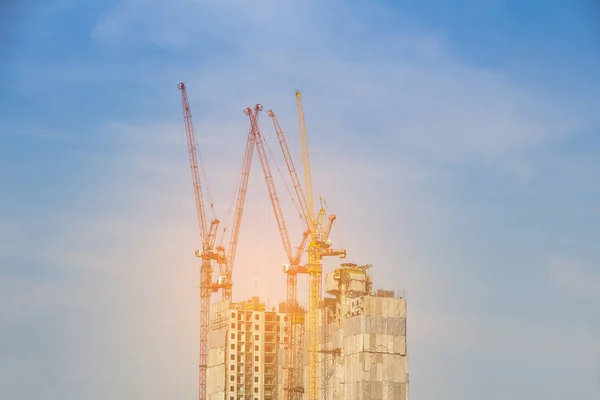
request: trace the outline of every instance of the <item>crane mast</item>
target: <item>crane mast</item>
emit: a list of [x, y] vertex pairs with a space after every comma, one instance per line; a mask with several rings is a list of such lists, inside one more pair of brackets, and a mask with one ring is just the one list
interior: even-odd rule
[[322, 207], [317, 215], [315, 215], [312, 193], [312, 181], [310, 169], [309, 151], [301, 91], [296, 91], [296, 103], [302, 150], [306, 196], [306, 200], [308, 208], [308, 216], [311, 238], [308, 248], [308, 262], [307, 269], [309, 277], [308, 290], [308, 321], [307, 325], [308, 337], [308, 400], [317, 400], [319, 387], [318, 372], [318, 347], [319, 327], [318, 320], [319, 306], [322, 296], [322, 257], [327, 256], [339, 256], [345, 259], [346, 251], [342, 249], [336, 250], [330, 248], [331, 244], [328, 236], [335, 217], [330, 218], [327, 226], [323, 228], [323, 221], [327, 211]]
[[304, 392], [302, 384], [303, 369], [302, 365], [303, 345], [302, 339], [298, 333], [303, 333], [297, 329], [298, 325], [302, 324], [304, 316], [297, 300], [297, 284], [298, 274], [307, 274], [307, 266], [300, 266], [301, 257], [310, 238], [310, 231], [305, 231], [302, 241], [298, 248], [297, 254], [287, 271], [283, 268], [286, 275], [286, 301], [288, 317], [287, 326], [289, 334], [289, 342], [286, 348], [286, 353], [285, 366], [287, 370], [287, 378], [285, 386], [287, 390], [285, 398], [288, 400], [301, 400]]

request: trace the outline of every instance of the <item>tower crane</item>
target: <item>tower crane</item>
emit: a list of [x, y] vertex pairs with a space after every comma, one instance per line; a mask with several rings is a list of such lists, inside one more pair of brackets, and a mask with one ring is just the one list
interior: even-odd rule
[[[182, 96], [182, 105], [195, 200], [202, 247], [195, 251], [195, 255], [202, 260], [200, 271], [200, 325], [199, 340], [200, 344], [199, 355], [199, 400], [206, 400], [207, 354], [207, 348], [210, 312], [210, 298], [212, 293], [222, 289], [223, 300], [231, 301], [232, 285], [232, 273], [242, 216], [255, 141], [252, 128], [256, 123], [256, 114], [250, 115], [251, 125], [248, 137], [242, 165], [240, 185], [238, 189], [236, 208], [228, 252], [226, 253], [223, 246], [215, 246], [216, 237], [220, 221], [216, 218], [211, 221], [208, 229], [198, 161], [197, 150], [193, 121], [185, 84], [182, 82], [177, 84]], [[213, 283], [212, 278], [213, 270], [212, 261], [216, 261], [219, 266], [220, 276], [217, 282]]]
[[[287, 275], [286, 290], [286, 301], [287, 311], [289, 315], [287, 323], [289, 338], [289, 342], [286, 348], [286, 363], [287, 377], [285, 385], [288, 399], [294, 399], [297, 392], [301, 395], [303, 391], [299, 383], [298, 375], [301, 369], [298, 365], [300, 360], [297, 354], [297, 348], [301, 343], [293, 343], [297, 336], [294, 328], [298, 322], [297, 313], [298, 315], [296, 294], [297, 290], [297, 273], [307, 272], [306, 267], [300, 267], [300, 262], [310, 235], [310, 231], [306, 230], [295, 254], [293, 252], [289, 236], [266, 153], [264, 139], [257, 124], [254, 131], [256, 145], [272, 206], [279, 230], [280, 235], [289, 264], [284, 266], [284, 271]], [[285, 138], [273, 111], [269, 109], [268, 114], [273, 120], [281, 147], [302, 209], [301, 216], [308, 226], [306, 215], [306, 203], [287, 145]]]
[[[290, 341], [286, 349], [285, 365], [287, 370], [286, 391], [286, 400], [299, 399], [304, 391], [301, 385], [302, 367], [301, 359], [302, 353], [300, 349], [302, 344], [297, 337], [296, 327], [301, 321], [302, 312], [298, 310], [297, 291], [297, 274], [307, 274], [307, 266], [300, 266], [300, 260], [310, 236], [307, 202], [290, 153], [285, 135], [274, 112], [270, 109], [267, 113], [272, 120], [278, 139], [294, 188], [300, 207], [300, 215], [305, 224], [306, 229], [301, 244], [298, 249], [299, 252], [294, 259], [290, 259], [290, 264], [283, 269], [286, 274], [286, 303], [288, 315], [287, 325]], [[284, 247], [289, 248], [289, 238], [282, 236]], [[285, 250], [289, 257], [290, 251]]]
[[296, 103], [301, 143], [306, 195], [308, 221], [311, 238], [308, 248], [308, 273], [309, 277], [308, 290], [308, 350], [308, 400], [318, 400], [318, 322], [319, 305], [322, 298], [322, 258], [326, 256], [335, 256], [346, 257], [346, 251], [342, 249], [332, 249], [329, 235], [332, 225], [335, 220], [335, 215], [330, 215], [328, 225], [323, 225], [327, 212], [323, 206], [315, 216], [314, 201], [312, 195], [312, 181], [310, 167], [307, 134], [301, 92], [296, 90]]
[[198, 164], [197, 149], [194, 128], [185, 84], [181, 82], [178, 86], [182, 96], [182, 104], [186, 134], [195, 199], [197, 215], [199, 223], [202, 248], [196, 251], [196, 256], [202, 259], [200, 270], [200, 334], [199, 369], [199, 400], [206, 400], [207, 342], [209, 323], [210, 297], [213, 290], [212, 283], [212, 261], [214, 260], [221, 264], [225, 263], [222, 252], [215, 251], [214, 247], [219, 220], [215, 218], [210, 223], [210, 227], [207, 229], [204, 201]]

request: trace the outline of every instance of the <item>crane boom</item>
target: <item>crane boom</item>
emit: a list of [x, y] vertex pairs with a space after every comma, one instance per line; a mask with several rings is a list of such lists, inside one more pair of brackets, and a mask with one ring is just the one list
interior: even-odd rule
[[222, 286], [223, 300], [231, 301], [232, 293], [232, 275], [241, 224], [249, 179], [250, 171], [255, 144], [255, 137], [254, 132], [258, 123], [258, 113], [262, 110], [262, 106], [257, 105], [253, 111], [248, 108], [243, 111], [250, 119], [250, 129], [248, 134], [244, 157], [242, 164], [240, 184], [238, 190], [236, 206], [229, 246], [226, 255], [227, 258], [225, 271], [222, 271], [222, 276], [225, 278]]
[[291, 262], [293, 261], [294, 257], [285, 221], [277, 193], [264, 145], [264, 139], [257, 124], [254, 131], [256, 146], [259, 156], [263, 173], [264, 175], [272, 206], [280, 233], [287, 259]]
[[286, 138], [284, 133], [275, 114], [271, 109], [267, 113], [272, 120], [283, 155], [291, 178], [301, 210], [301, 216], [306, 225], [306, 228], [310, 229], [310, 224], [309, 215], [306, 197], [304, 195], [301, 184], [299, 179], [288, 147]]
[[207, 239], [207, 226], [205, 212], [204, 201], [202, 193], [202, 189], [198, 165], [197, 148], [192, 116], [185, 85], [182, 81], [179, 85], [182, 97], [182, 104], [186, 134], [190, 164], [192, 175], [193, 188], [195, 197], [197, 214], [202, 242], [205, 243]]
[[314, 206], [314, 201], [312, 193], [312, 182], [310, 170], [309, 151], [304, 113], [301, 92], [297, 90], [295, 94], [296, 96], [296, 103], [302, 150], [302, 156], [304, 172], [306, 196], [307, 210], [309, 222], [309, 227], [314, 236], [316, 229]]

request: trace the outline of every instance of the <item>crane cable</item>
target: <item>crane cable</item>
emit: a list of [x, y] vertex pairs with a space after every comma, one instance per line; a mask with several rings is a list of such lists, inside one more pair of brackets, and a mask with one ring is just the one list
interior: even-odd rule
[[[317, 184], [317, 179], [315, 179], [315, 173], [313, 172], [313, 168], [311, 168], [311, 173], [312, 187], [318, 195], [318, 197], [321, 203], [322, 208], [324, 208], [329, 215], [329, 210], [326, 202]], [[288, 143], [288, 148], [292, 147], [291, 148], [290, 152], [295, 155], [296, 159], [298, 159], [301, 165], [304, 165], [303, 158], [299, 154], [296, 148]], [[307, 199], [307, 201], [311, 201], [313, 199]]]
[[201, 153], [199, 149], [199, 144], [197, 141], [195, 144], [196, 148], [196, 152], [199, 159], [199, 164], [201, 171], [204, 184], [204, 186], [209, 201], [210, 207], [212, 213], [213, 219], [216, 219], [215, 209], [214, 208], [214, 204], [210, 190], [206, 173], [206, 171]]
[[[244, 160], [242, 157], [238, 171], [235, 184], [233, 190], [231, 194], [228, 208], [226, 214], [226, 219], [223, 224], [222, 237], [221, 235], [220, 245], [222, 246], [228, 226], [234, 213], [234, 206], [236, 199], [236, 195], [239, 189], [241, 182], [242, 176], [242, 172], [244, 165]], [[249, 121], [244, 124], [245, 128], [245, 132], [249, 132], [249, 126], [248, 128]]]
[[[317, 193], [322, 206], [325, 210], [328, 216], [330, 214], [330, 210], [317, 184], [317, 180], [315, 177], [315, 175], [318, 175], [318, 172], [315, 174], [315, 169], [311, 169], [312, 186], [316, 193]], [[295, 147], [288, 142], [288, 148], [290, 148], [290, 152], [298, 159], [300, 160], [300, 164], [303, 165], [303, 159]], [[339, 233], [338, 231], [337, 236], [340, 245], [343, 240], [339, 239], [344, 235]], [[311, 201], [313, 199], [307, 199], [307, 201]]]
[[272, 161], [275, 166], [281, 177], [287, 192], [291, 199], [295, 207], [299, 217], [303, 222], [304, 218], [295, 197], [292, 193], [285, 179], [283, 174], [280, 169], [268, 143], [265, 137], [263, 141], [264, 142], [266, 146]]

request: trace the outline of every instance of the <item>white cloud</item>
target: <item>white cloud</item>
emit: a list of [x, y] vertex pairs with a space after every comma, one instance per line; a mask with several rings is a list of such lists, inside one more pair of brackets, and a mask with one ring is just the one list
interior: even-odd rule
[[[132, 121], [106, 122], [80, 151], [82, 167], [94, 173], [81, 189], [80, 200], [50, 232], [39, 252], [66, 271], [68, 286], [5, 284], [14, 289], [3, 292], [3, 316], [42, 307], [81, 307], [85, 315], [71, 315], [72, 342], [62, 348], [69, 355], [66, 369], [72, 377], [62, 376], [55, 387], [73, 388], [73, 398], [167, 397], [184, 387], [192, 398], [196, 379], [198, 264], [192, 250], [199, 246], [185, 139], [176, 84], [182, 78], [188, 85], [200, 145], [219, 217], [224, 220], [243, 150], [248, 125], [241, 109], [258, 101], [275, 110], [294, 147], [299, 150], [293, 90], [303, 89], [315, 179], [338, 220], [332, 232], [337, 244], [347, 247], [350, 261], [374, 263], [375, 281], [393, 289], [408, 288], [411, 343], [415, 343], [413, 359], [432, 357], [441, 365], [448, 366], [447, 353], [501, 357], [511, 350], [517, 359], [552, 354], [566, 337], [579, 334], [574, 359], [594, 348], [587, 334], [539, 321], [504, 320], [495, 316], [484, 316], [451, 307], [483, 298], [479, 276], [466, 276], [433, 251], [431, 242], [419, 243], [424, 231], [444, 230], [453, 223], [450, 208], [436, 190], [445, 178], [438, 165], [474, 159], [500, 165], [525, 178], [534, 173], [524, 152], [590, 123], [571, 109], [518, 85], [500, 71], [486, 70], [458, 60], [443, 33], [408, 30], [383, 36], [373, 34], [373, 22], [387, 11], [382, 7], [359, 14], [318, 3], [179, 1], [169, 3], [125, 1], [101, 17], [92, 32], [99, 45], [136, 51], [136, 45], [155, 45], [203, 60], [197, 65], [177, 64], [180, 57], [174, 55], [168, 67], [148, 64], [144, 70], [123, 68], [117, 62], [107, 73], [149, 84], [164, 104], [164, 113], [141, 125]], [[260, 169], [253, 168], [235, 271], [235, 299], [253, 294], [254, 276], [259, 277], [259, 291], [273, 301], [284, 298], [284, 278], [278, 266], [285, 261]], [[596, 286], [559, 268], [552, 273], [571, 288], [591, 295]], [[291, 213], [284, 187], [277, 185], [288, 219], [293, 244], [299, 239], [300, 227]], [[420, 369], [421, 393], [427, 393], [428, 368]], [[96, 69], [87, 78], [85, 70], [74, 75], [78, 82], [101, 77]], [[56, 76], [56, 85], [73, 78], [71, 69]], [[261, 126], [268, 137], [271, 123], [263, 112]], [[326, 20], [333, 11], [339, 11], [340, 22]], [[328, 269], [338, 263], [329, 259]], [[38, 259], [25, 255], [31, 263]]]
[[[199, 132], [220, 132], [220, 121], [237, 120], [242, 108], [257, 101], [275, 109], [284, 128], [297, 148], [296, 121], [292, 92], [298, 87], [303, 89], [316, 179], [333, 211], [341, 215], [332, 233], [361, 260], [377, 259], [384, 275], [399, 278], [391, 270], [398, 247], [404, 249], [407, 265], [401, 272], [414, 286], [425, 276], [422, 288], [434, 287], [445, 293], [468, 283], [457, 281], [447, 285], [432, 264], [433, 258], [408, 256], [412, 249], [401, 244], [392, 249], [395, 235], [407, 235], [413, 224], [421, 224], [437, 205], [440, 226], [444, 223], [443, 203], [435, 200], [431, 165], [474, 159], [497, 164], [521, 177], [530, 178], [534, 172], [522, 153], [558, 136], [566, 135], [590, 122], [573, 113], [572, 108], [544, 99], [542, 94], [515, 83], [501, 71], [488, 70], [461, 62], [453, 53], [452, 46], [441, 32], [423, 32], [410, 28], [382, 36], [372, 33], [373, 24], [388, 11], [383, 6], [366, 10], [361, 17], [351, 11], [307, 3], [276, 7], [267, 2], [249, 4], [235, 3], [179, 2], [173, 7], [164, 7], [157, 3], [125, 2], [125, 6], [106, 13], [95, 29], [116, 24], [120, 29], [98, 37], [110, 45], [125, 39], [155, 44], [161, 36], [179, 36], [178, 46], [197, 56], [204, 54], [197, 44], [214, 41], [226, 44], [224, 54], [216, 53], [215, 59], [190, 68], [186, 66], [161, 70], [167, 80], [176, 75], [186, 81], [196, 117]], [[231, 152], [225, 147], [218, 147], [219, 157], [234, 159], [242, 152]], [[333, 10], [341, 11], [339, 22], [325, 21]], [[444, 295], [439, 292], [426, 295], [433, 304]], [[376, 248], [388, 248], [387, 255], [371, 254]], [[209, 18], [211, 24], [189, 23], [189, 19], [203, 20]], [[263, 116], [263, 131], [268, 131], [271, 123]], [[174, 86], [163, 97], [177, 97]], [[258, 170], [252, 184], [262, 179]]]
[[[590, 126], [592, 117], [579, 114], [575, 105], [562, 103], [512, 80], [502, 72], [469, 65], [458, 60], [442, 32], [428, 33], [409, 28], [379, 36], [372, 28], [390, 12], [383, 6], [362, 9], [362, 19], [350, 11], [337, 8], [338, 4], [324, 6], [305, 2], [276, 7], [268, 2], [260, 2], [251, 6], [239, 3], [176, 2], [174, 7], [151, 3], [130, 1], [103, 16], [97, 28], [107, 24], [120, 24], [119, 32], [104, 38], [114, 44], [133, 37], [139, 42], [153, 43], [155, 34], [180, 37], [186, 52], [202, 59], [205, 50], [197, 45], [215, 40], [226, 42], [225, 49], [191, 69], [186, 66], [161, 69], [166, 79], [185, 79], [195, 104], [214, 119], [227, 120], [245, 105], [260, 101], [268, 108], [273, 106], [287, 129], [296, 129], [292, 92], [297, 87], [305, 91], [305, 109], [317, 167], [324, 157], [360, 159], [377, 157], [370, 149], [385, 149], [379, 157], [393, 159], [395, 150], [428, 158], [432, 164], [463, 161], [472, 159], [496, 164], [527, 181], [536, 173], [523, 153], [557, 137], [561, 137]], [[211, 20], [208, 24], [185, 22], [193, 18]], [[328, 14], [340, 11], [339, 21], [328, 20]], [[164, 97], [176, 97], [174, 90], [170, 90]]]

